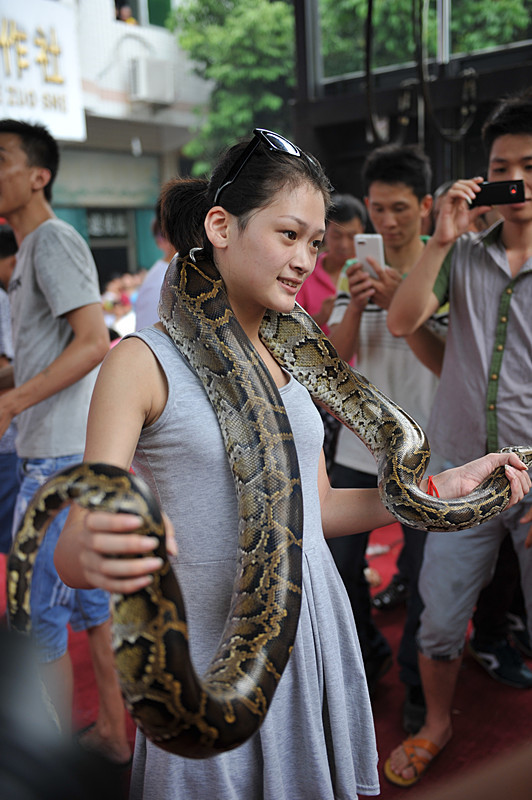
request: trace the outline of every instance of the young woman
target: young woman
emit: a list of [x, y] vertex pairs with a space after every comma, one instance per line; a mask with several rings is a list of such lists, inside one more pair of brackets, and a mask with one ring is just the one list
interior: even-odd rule
[[[374, 490], [332, 490], [329, 484], [322, 452], [323, 426], [307, 391], [279, 367], [259, 338], [259, 327], [266, 309], [291, 312], [298, 290], [313, 269], [324, 232], [329, 196], [328, 182], [316, 161], [272, 132], [257, 131], [249, 146], [237, 145], [223, 157], [210, 180], [174, 180], [163, 192], [162, 216], [165, 234], [181, 254], [201, 246], [201, 257], [213, 262], [223, 279], [232, 310], [279, 389], [293, 431], [301, 473], [304, 510], [303, 596], [295, 645], [262, 728], [242, 746], [204, 761], [189, 760], [161, 751], [137, 732], [130, 797], [147, 800], [204, 800], [205, 796], [222, 800], [328, 800], [378, 794], [377, 757], [370, 705], [351, 607], [324, 538], [362, 531], [393, 521]], [[86, 459], [134, 468], [154, 490], [174, 526], [168, 526], [170, 546], [187, 607], [192, 657], [199, 675], [204, 672], [218, 644], [229, 605], [235, 572], [238, 517], [234, 486], [217, 420], [200, 382], [159, 323], [122, 341], [109, 355], [102, 367], [93, 399], [88, 429]], [[56, 564], [65, 582], [78, 586], [100, 586], [110, 591], [131, 592], [150, 583], [150, 573], [161, 567], [160, 560], [112, 557], [151, 552], [153, 540], [135, 533], [138, 517], [84, 512], [73, 506], [56, 553]], [[515, 456], [493, 455], [435, 478], [441, 497], [467, 493], [497, 464], [508, 462], [514, 502], [529, 488], [527, 473]]]

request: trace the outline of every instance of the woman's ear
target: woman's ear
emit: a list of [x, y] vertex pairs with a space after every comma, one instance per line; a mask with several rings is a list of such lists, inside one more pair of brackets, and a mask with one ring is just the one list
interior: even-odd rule
[[214, 206], [208, 211], [204, 224], [206, 233], [209, 240], [214, 248], [223, 249], [227, 247], [229, 235], [229, 229], [234, 218], [222, 206]]

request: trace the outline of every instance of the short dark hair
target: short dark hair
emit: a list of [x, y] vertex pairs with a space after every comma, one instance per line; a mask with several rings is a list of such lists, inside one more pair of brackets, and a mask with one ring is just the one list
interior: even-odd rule
[[357, 217], [361, 222], [365, 228], [367, 221], [367, 212], [364, 204], [354, 196], [349, 194], [344, 194], [334, 193], [331, 197], [331, 206], [328, 213], [328, 221], [332, 221], [338, 223], [345, 223]]
[[375, 182], [381, 182], [387, 184], [397, 184], [401, 183], [411, 188], [416, 197], [420, 200], [430, 193], [432, 171], [429, 157], [416, 145], [396, 145], [392, 144], [383, 146], [372, 151], [367, 157], [362, 170], [362, 176], [365, 194], [367, 195], [371, 184]]
[[[326, 214], [330, 204], [330, 183], [320, 165], [314, 158], [298, 157], [278, 151], [272, 151], [261, 143], [247, 162], [235, 181], [224, 189], [220, 205], [237, 218], [239, 227], [243, 231], [254, 212], [269, 205], [276, 193], [286, 186], [294, 188], [304, 184], [312, 186], [323, 195]], [[161, 210], [161, 225], [163, 234], [179, 253], [187, 253], [194, 247], [203, 247], [208, 254], [212, 254], [212, 246], [205, 233], [204, 222], [207, 214], [213, 204], [216, 193], [237, 160], [250, 142], [246, 141], [233, 146], [227, 150], [215, 167], [210, 180], [198, 178], [173, 178], [164, 185], [160, 196]]]
[[501, 100], [490, 114], [483, 125], [481, 133], [484, 146], [488, 155], [495, 140], [504, 135], [532, 135], [532, 90], [530, 88]]
[[5, 224], [0, 224], [0, 258], [6, 258], [17, 253], [18, 247], [14, 233], [10, 226]]
[[17, 135], [21, 141], [21, 146], [26, 154], [29, 165], [45, 168], [51, 172], [50, 180], [44, 188], [45, 199], [50, 202], [52, 198], [52, 188], [59, 166], [59, 149], [56, 141], [45, 126], [38, 124], [32, 124], [22, 121], [10, 119], [1, 119], [0, 124], [0, 134], [9, 133]]

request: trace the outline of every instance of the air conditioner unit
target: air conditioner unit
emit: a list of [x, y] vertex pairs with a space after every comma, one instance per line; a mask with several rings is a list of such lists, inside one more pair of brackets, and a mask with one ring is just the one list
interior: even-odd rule
[[172, 62], [144, 57], [129, 60], [129, 94], [131, 102], [140, 102], [148, 104], [169, 105], [175, 101], [175, 80]]

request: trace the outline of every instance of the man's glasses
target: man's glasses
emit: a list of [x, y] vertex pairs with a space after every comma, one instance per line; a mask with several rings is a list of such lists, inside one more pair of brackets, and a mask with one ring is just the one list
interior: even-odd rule
[[213, 205], [217, 205], [221, 192], [235, 181], [240, 173], [255, 151], [261, 143], [265, 144], [271, 151], [278, 151], [290, 155], [298, 157], [305, 157], [309, 160], [314, 161], [302, 151], [294, 144], [281, 135], [266, 129], [257, 128], [253, 130], [254, 137], [231, 168], [223, 184], [218, 187], [214, 197]]

